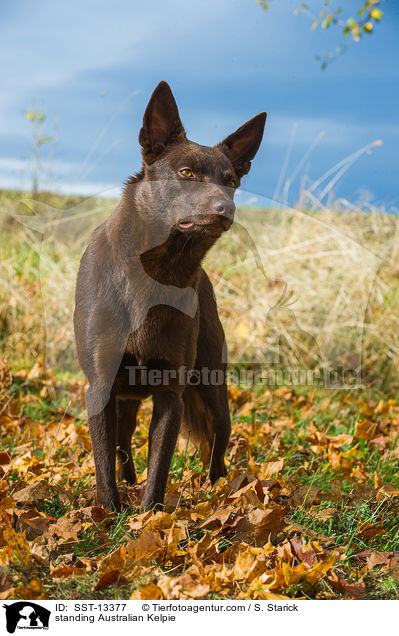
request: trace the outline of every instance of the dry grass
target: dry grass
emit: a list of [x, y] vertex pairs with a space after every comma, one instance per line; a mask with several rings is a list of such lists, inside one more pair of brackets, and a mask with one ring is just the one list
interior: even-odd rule
[[[225, 235], [207, 257], [206, 267], [214, 283], [222, 320], [225, 327], [232, 362], [266, 362], [280, 368], [312, 369], [317, 367], [359, 370], [361, 365], [363, 383], [384, 390], [396, 390], [399, 383], [399, 338], [397, 326], [399, 311], [398, 281], [399, 265], [398, 217], [373, 211], [323, 209], [306, 212], [290, 209], [269, 209], [243, 208], [238, 211], [236, 228]], [[32, 365], [45, 355], [50, 366], [64, 375], [77, 374], [73, 340], [72, 317], [74, 283], [80, 257], [91, 231], [114, 207], [115, 201], [41, 194], [40, 200], [29, 204], [31, 209], [20, 202], [26, 195], [4, 191], [0, 196], [1, 261], [0, 266], [0, 336], [3, 355], [14, 365]], [[29, 215], [23, 225], [12, 216]]]

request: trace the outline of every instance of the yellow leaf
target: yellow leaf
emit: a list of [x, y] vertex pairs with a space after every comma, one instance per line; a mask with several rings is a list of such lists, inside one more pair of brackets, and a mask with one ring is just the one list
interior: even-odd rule
[[274, 475], [276, 475], [282, 471], [284, 464], [283, 458], [276, 458], [272, 461], [265, 462], [262, 466], [260, 471], [258, 475], [259, 479], [270, 479]]
[[3, 532], [4, 539], [7, 546], [6, 550], [9, 562], [29, 571], [32, 564], [29, 544], [25, 537], [25, 533], [17, 533], [10, 524], [8, 524]]
[[155, 582], [151, 582], [147, 584], [140, 586], [140, 589], [132, 594], [131, 599], [148, 600], [161, 600], [165, 598], [161, 589]]
[[159, 532], [155, 532], [145, 529], [138, 538], [138, 539], [130, 541], [126, 546], [126, 558], [130, 560], [147, 560], [153, 556], [163, 545]]
[[58, 578], [63, 578], [61, 579], [83, 575], [87, 572], [86, 568], [82, 567], [66, 566], [62, 566], [57, 568], [51, 568], [50, 571], [51, 576], [55, 579]]
[[365, 420], [360, 421], [356, 422], [355, 429], [355, 435], [356, 439], [362, 439], [369, 440], [373, 438], [377, 427], [377, 423]]
[[249, 546], [245, 551], [240, 553], [237, 558], [233, 570], [235, 580], [245, 580], [248, 584], [255, 578], [259, 577], [266, 569], [266, 563], [263, 553], [263, 559], [259, 558], [263, 551], [260, 549], [255, 549]]
[[122, 570], [125, 566], [125, 554], [126, 550], [124, 546], [121, 548], [119, 548], [101, 560], [99, 564], [99, 569], [100, 573], [115, 570]]
[[47, 595], [44, 590], [42, 582], [36, 578], [31, 581], [25, 586], [21, 586], [14, 589], [14, 596], [19, 599], [27, 599], [31, 600], [40, 599], [46, 599]]
[[309, 569], [303, 561], [299, 566], [293, 567], [287, 563], [282, 562], [282, 569], [285, 581], [288, 586], [293, 585], [301, 581], [305, 581], [311, 585], [313, 585], [332, 567], [336, 560], [336, 556], [333, 552], [325, 562], [318, 562]]
[[380, 20], [383, 16], [383, 12], [379, 9], [375, 8], [370, 11], [370, 17], [375, 20], [377, 21]]

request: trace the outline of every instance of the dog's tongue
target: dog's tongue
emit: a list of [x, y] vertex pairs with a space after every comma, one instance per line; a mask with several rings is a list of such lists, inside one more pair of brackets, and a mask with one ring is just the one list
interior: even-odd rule
[[186, 221], [181, 221], [179, 222], [179, 226], [184, 229], [186, 229], [190, 228], [194, 226], [194, 224], [192, 221], [184, 220]]

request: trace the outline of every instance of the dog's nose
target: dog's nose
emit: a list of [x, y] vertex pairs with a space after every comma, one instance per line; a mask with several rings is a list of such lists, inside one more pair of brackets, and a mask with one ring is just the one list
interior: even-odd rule
[[236, 207], [232, 200], [219, 200], [214, 203], [213, 209], [214, 208], [215, 213], [222, 215], [230, 219], [233, 219]]

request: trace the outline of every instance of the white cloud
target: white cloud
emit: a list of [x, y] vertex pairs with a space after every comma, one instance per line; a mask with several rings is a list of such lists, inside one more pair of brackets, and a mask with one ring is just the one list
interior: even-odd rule
[[[57, 161], [51, 163], [51, 170], [60, 177], [53, 179], [48, 175], [49, 163], [43, 162], [39, 181], [41, 189], [64, 194], [78, 194], [90, 196], [119, 197], [121, 193], [121, 187], [114, 183], [107, 183], [92, 181], [86, 181], [82, 182], [74, 180], [71, 175], [76, 174], [78, 165], [71, 162], [65, 162]], [[31, 183], [29, 168], [29, 164], [23, 160], [17, 159], [10, 157], [0, 157], [0, 188], [4, 189], [29, 190]]]

